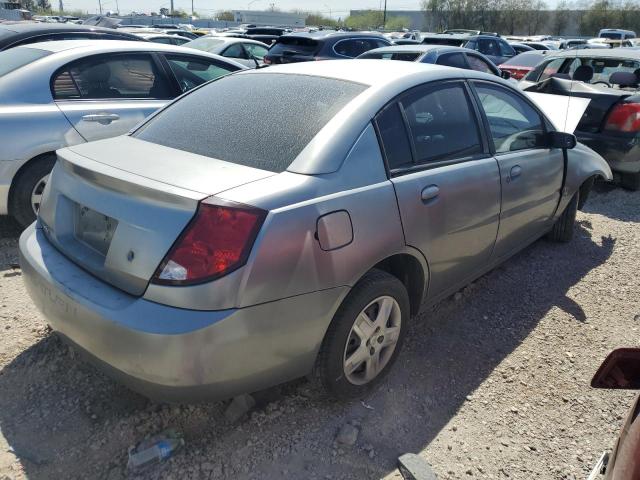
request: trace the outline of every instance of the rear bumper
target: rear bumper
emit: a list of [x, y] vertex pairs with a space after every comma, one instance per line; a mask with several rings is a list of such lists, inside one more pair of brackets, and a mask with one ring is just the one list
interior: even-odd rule
[[175, 308], [129, 295], [97, 279], [76, 266], [51, 245], [41, 230], [33, 224], [20, 237], [20, 254], [24, 280], [31, 298], [55, 331], [87, 353], [93, 363], [121, 382], [151, 398], [173, 402], [186, 402], [226, 398], [242, 393], [255, 391], [305, 375], [311, 370], [325, 332], [338, 306], [348, 291], [347, 287], [330, 289], [246, 308], [217, 311], [200, 311]]
[[603, 157], [611, 167], [612, 170], [623, 173], [635, 173], [640, 172], [640, 139], [637, 137], [622, 137], [603, 134], [596, 134], [581, 132], [576, 132], [578, 140], [593, 149]]

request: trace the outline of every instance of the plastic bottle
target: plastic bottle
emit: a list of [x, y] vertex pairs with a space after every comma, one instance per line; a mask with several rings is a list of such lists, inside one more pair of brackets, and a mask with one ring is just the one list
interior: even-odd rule
[[129, 451], [128, 469], [140, 469], [155, 463], [163, 461], [169, 458], [184, 445], [184, 439], [180, 438], [173, 430], [168, 430], [161, 433], [141, 442]]

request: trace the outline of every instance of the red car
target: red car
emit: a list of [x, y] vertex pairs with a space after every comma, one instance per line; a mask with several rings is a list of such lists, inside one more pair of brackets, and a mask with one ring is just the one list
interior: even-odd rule
[[[604, 453], [590, 474], [587, 480], [595, 480], [604, 474], [604, 480], [640, 480], [640, 394], [636, 399], [618, 438], [611, 455]], [[640, 390], [640, 348], [621, 348], [613, 351], [602, 364], [591, 382], [591, 386], [595, 388]]]

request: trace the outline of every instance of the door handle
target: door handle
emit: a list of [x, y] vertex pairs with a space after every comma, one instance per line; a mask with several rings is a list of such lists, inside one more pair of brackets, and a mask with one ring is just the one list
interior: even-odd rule
[[421, 195], [421, 200], [424, 202], [428, 202], [435, 199], [439, 196], [439, 187], [436, 185], [429, 185], [422, 190]]
[[110, 124], [111, 122], [119, 120], [120, 116], [118, 114], [108, 113], [100, 113], [98, 114], [89, 114], [82, 116], [82, 120], [88, 122], [97, 122], [103, 124]]
[[518, 165], [516, 165], [512, 167], [510, 171], [510, 179], [513, 180], [520, 176], [522, 172], [522, 168]]

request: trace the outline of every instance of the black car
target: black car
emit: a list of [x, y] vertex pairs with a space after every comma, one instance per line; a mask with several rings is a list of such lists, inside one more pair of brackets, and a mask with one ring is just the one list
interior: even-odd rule
[[545, 60], [529, 73], [520, 83], [524, 90], [562, 95], [589, 98], [590, 102], [575, 131], [578, 140], [593, 149], [605, 158], [623, 187], [632, 190], [640, 190], [640, 50], [626, 48], [600, 50], [574, 50], [545, 56]]
[[486, 57], [476, 51], [460, 47], [456, 47], [437, 45], [405, 45], [401, 46], [395, 45], [395, 46], [379, 48], [368, 51], [358, 57], [360, 59], [376, 59], [409, 61], [440, 65], [472, 70], [480, 71], [505, 78], [509, 78], [511, 74], [505, 74]]
[[422, 43], [432, 45], [445, 45], [463, 47], [478, 51], [490, 59], [496, 65], [503, 63], [508, 59], [516, 55], [514, 48], [504, 39], [494, 34], [486, 34], [476, 35], [443, 33], [423, 36]]
[[354, 58], [369, 50], [392, 45], [390, 41], [380, 34], [362, 32], [358, 33], [327, 31], [316, 31], [318, 32], [288, 34], [280, 37], [270, 49], [263, 61], [267, 64], [289, 63], [316, 60], [341, 59]]
[[118, 31], [114, 29], [99, 27], [70, 24], [40, 23], [24, 23], [22, 24], [10, 24], [0, 25], [0, 51], [10, 48], [22, 45], [46, 41], [80, 39], [109, 40], [123, 40], [146, 41], [132, 34]]

